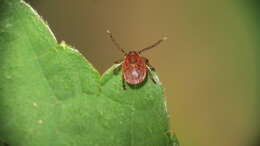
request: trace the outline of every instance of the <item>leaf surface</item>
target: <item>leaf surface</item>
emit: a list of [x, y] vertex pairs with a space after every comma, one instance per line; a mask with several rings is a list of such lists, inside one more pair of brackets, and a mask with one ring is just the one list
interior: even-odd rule
[[71, 47], [64, 43], [58, 44], [54, 36], [48, 27], [33, 9], [21, 0], [0, 0], [0, 111], [0, 145], [19, 146], [177, 146], [178, 144], [174, 137], [169, 134], [168, 114], [166, 110], [163, 89], [160, 84], [154, 84], [149, 78], [140, 86], [128, 86], [126, 91], [122, 90], [121, 79], [121, 71], [117, 74], [113, 74], [113, 65], [102, 77], [81, 54]]

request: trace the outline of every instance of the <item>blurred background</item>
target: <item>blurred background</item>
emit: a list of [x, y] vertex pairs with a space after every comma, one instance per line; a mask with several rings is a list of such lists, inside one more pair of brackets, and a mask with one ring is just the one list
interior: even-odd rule
[[115, 48], [106, 34], [106, 30], [110, 29], [121, 46], [130, 50], [135, 50], [148, 46], [164, 36], [170, 38], [159, 46], [144, 53], [155, 67], [164, 86], [168, 104], [168, 109], [171, 120], [172, 130], [177, 136], [182, 146], [247, 146], [252, 145], [259, 146], [260, 136], [257, 117], [259, 109], [257, 103], [259, 95], [257, 89], [259, 85], [257, 74], [259, 74], [257, 59], [259, 55], [260, 37], [259, 25], [260, 19], [259, 10], [260, 6], [258, 0], [250, 0], [246, 1], [238, 0], [161, 0], [74, 0], [27, 0], [48, 23], [59, 41], [64, 41], [78, 49], [97, 69], [101, 74], [110, 67], [115, 60], [122, 58], [122, 54]]

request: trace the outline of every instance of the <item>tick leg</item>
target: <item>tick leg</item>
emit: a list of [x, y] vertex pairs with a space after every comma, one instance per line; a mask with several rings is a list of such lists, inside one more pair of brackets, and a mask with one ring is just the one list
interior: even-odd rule
[[157, 84], [157, 83], [154, 78], [153, 74], [150, 69], [148, 69], [148, 73], [151, 80], [156, 84]]
[[155, 69], [148, 61], [147, 64], [152, 71], [155, 71]]
[[117, 65], [119, 66], [115, 66], [115, 68], [113, 70], [114, 73], [116, 73], [120, 70], [120, 66], [122, 65]]
[[118, 64], [122, 62], [123, 60], [124, 59], [119, 59], [115, 61], [114, 60], [114, 64]]
[[165, 37], [161, 39], [156, 42], [150, 46], [147, 47], [140, 50], [138, 53], [142, 53], [142, 52], [150, 49], [160, 44], [162, 41], [167, 40], [167, 37]]
[[124, 54], [125, 54], [127, 53], [123, 50], [125, 49], [122, 49], [118, 43], [116, 41], [112, 35], [112, 33], [108, 30], [107, 29], [107, 33], [111, 39], [114, 44], [117, 48], [118, 49]]
[[155, 71], [155, 68], [152, 66], [147, 58], [143, 57], [144, 60], [147, 66], [153, 71]]
[[121, 63], [123, 60], [124, 59], [121, 59], [117, 60], [113, 63], [116, 64], [114, 69], [113, 72], [116, 73], [119, 71], [121, 64]]
[[122, 84], [123, 90], [126, 90], [126, 88], [124, 76], [122, 72], [122, 78], [121, 76], [122, 80]]

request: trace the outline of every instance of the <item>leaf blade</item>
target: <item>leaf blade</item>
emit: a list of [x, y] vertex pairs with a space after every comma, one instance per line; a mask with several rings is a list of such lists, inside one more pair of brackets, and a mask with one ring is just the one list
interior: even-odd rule
[[114, 74], [111, 68], [101, 77], [88, 61], [72, 48], [64, 43], [58, 45], [55, 38], [49, 28], [35, 12], [26, 3], [16, 0], [2, 0], [1, 6], [5, 9], [0, 9], [0, 50], [2, 51], [0, 55], [0, 74], [3, 78], [0, 79], [0, 139], [5, 140], [8, 144], [18, 146], [49, 145], [53, 145], [57, 146], [62, 145], [94, 145], [119, 146], [123, 145], [128, 146], [152, 146], [169, 145], [170, 137], [166, 134], [169, 130], [168, 119], [162, 87], [153, 83], [148, 79], [140, 87], [134, 87], [128, 86], [127, 91], [122, 90], [120, 73]]

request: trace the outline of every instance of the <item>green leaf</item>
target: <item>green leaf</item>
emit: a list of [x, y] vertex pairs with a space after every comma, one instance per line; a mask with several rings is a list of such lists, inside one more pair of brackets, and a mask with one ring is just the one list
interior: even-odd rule
[[19, 146], [177, 146], [178, 144], [176, 137], [169, 134], [168, 114], [166, 110], [162, 87], [148, 79], [141, 85], [134, 87], [128, 85], [126, 91], [122, 90], [121, 79], [121, 72], [113, 74], [113, 65], [102, 77], [83, 56], [74, 49], [64, 43], [58, 44], [48, 27], [29, 5], [19, 0], [0, 0], [0, 99], [0, 145]]

